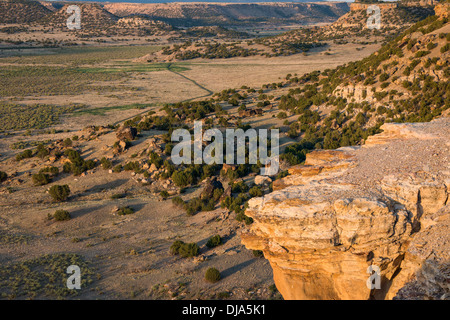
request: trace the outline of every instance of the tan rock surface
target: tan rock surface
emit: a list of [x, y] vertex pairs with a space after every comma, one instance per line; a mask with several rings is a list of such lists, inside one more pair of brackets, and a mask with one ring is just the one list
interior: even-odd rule
[[[242, 236], [242, 240], [248, 249], [262, 250], [272, 266], [277, 287], [285, 299], [392, 299], [400, 289], [415, 276], [415, 272], [423, 269], [421, 281], [433, 282], [433, 270], [442, 270], [439, 258], [430, 262], [415, 249], [415, 242], [432, 228], [439, 228], [441, 240], [426, 240], [438, 247], [440, 243], [449, 243], [448, 226], [441, 220], [450, 215], [441, 213], [448, 203], [450, 179], [450, 118], [441, 118], [428, 123], [402, 124], [385, 124], [382, 128], [384, 132], [368, 139], [363, 147], [349, 147], [332, 150], [315, 151], [308, 154], [304, 165], [291, 167], [289, 176], [274, 182], [275, 191], [261, 198], [251, 198], [246, 214], [254, 219], [254, 223]], [[366, 283], [370, 275], [367, 270], [369, 266], [380, 267], [381, 289], [370, 289]], [[448, 285], [437, 286], [439, 292], [448, 290]], [[448, 262], [442, 250], [437, 255]]]

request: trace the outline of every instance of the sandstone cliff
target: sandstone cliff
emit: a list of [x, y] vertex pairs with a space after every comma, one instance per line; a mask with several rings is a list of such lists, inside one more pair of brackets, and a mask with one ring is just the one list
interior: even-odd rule
[[[273, 268], [275, 283], [285, 299], [392, 299], [407, 282], [405, 289], [400, 290], [398, 298], [423, 297], [444, 299], [449, 297], [449, 264], [450, 240], [449, 236], [450, 208], [448, 204], [450, 180], [450, 118], [444, 117], [428, 123], [403, 124], [387, 123], [382, 126], [383, 133], [370, 137], [363, 146], [310, 152], [304, 164], [290, 168], [290, 175], [274, 182], [274, 191], [264, 197], [251, 199], [246, 214], [255, 220], [250, 229], [242, 234], [242, 241], [248, 249], [262, 250]], [[369, 266], [379, 269], [381, 287], [370, 289], [367, 284]]]

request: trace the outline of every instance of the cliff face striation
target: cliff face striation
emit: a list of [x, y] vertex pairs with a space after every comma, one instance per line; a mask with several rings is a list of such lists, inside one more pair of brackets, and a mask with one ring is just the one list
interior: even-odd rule
[[[242, 234], [242, 240], [247, 249], [262, 250], [272, 266], [276, 285], [285, 299], [392, 299], [399, 292], [398, 298], [424, 297], [441, 299], [449, 297], [449, 264], [450, 240], [449, 236], [450, 208], [448, 201], [450, 189], [450, 118], [444, 117], [428, 123], [401, 124], [389, 123], [382, 125], [383, 133], [370, 137], [363, 146], [309, 152], [304, 165], [291, 167], [289, 176], [274, 182], [274, 191], [264, 197], [251, 199], [246, 214], [255, 220], [250, 229]], [[373, 270], [379, 270], [381, 288], [371, 287], [367, 282], [371, 275], [368, 269], [371, 265]]]

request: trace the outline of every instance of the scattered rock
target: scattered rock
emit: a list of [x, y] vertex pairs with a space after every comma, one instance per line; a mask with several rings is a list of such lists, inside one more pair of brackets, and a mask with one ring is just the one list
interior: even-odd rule
[[266, 176], [261, 176], [259, 175], [255, 177], [255, 181], [254, 181], [256, 185], [270, 185], [268, 184], [272, 183], [272, 179], [270, 177]]
[[224, 190], [223, 186], [221, 182], [217, 180], [217, 177], [213, 177], [212, 179], [208, 179], [202, 192], [200, 197], [203, 199], [212, 199], [214, 194], [214, 191], [217, 189]]

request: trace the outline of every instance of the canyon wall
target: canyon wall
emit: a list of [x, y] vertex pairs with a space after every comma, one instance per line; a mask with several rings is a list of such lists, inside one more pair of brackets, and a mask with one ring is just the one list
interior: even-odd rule
[[[387, 123], [382, 126], [383, 132], [369, 138], [363, 146], [315, 151], [308, 154], [305, 163], [289, 169], [290, 176], [274, 181], [273, 192], [262, 197], [251, 199], [246, 214], [254, 219], [254, 223], [241, 235], [243, 244], [249, 249], [262, 250], [273, 268], [275, 284], [285, 299], [393, 299], [399, 291], [399, 298], [419, 296], [414, 290], [422, 286], [422, 298], [448, 298], [450, 278], [449, 258], [450, 246], [449, 230], [450, 208], [448, 204], [450, 180], [450, 118], [444, 117], [428, 123], [403, 124]], [[372, 270], [378, 271], [380, 282], [379, 289], [372, 277], [368, 284]], [[432, 283], [435, 287], [429, 289], [426, 283]]]

